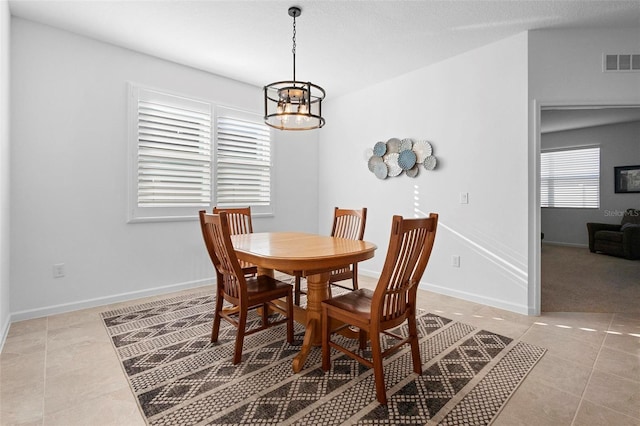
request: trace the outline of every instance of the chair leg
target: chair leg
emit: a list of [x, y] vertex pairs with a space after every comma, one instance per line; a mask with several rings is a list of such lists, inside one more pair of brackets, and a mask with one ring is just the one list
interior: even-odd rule
[[299, 275], [295, 275], [295, 279], [294, 298], [295, 298], [294, 303], [299, 306], [300, 304], [300, 293], [301, 279]]
[[330, 335], [330, 325], [331, 319], [328, 314], [328, 310], [324, 305], [322, 308], [321, 320], [322, 324], [321, 330], [322, 336], [322, 367], [324, 371], [330, 371], [330, 349], [329, 345]]
[[287, 305], [287, 343], [293, 343], [294, 330], [293, 317], [293, 295], [291, 291], [286, 299]]
[[247, 315], [246, 309], [245, 311], [241, 310], [239, 315], [238, 324], [237, 337], [236, 335], [235, 347], [234, 351], [233, 364], [238, 364], [241, 360], [243, 344], [244, 337], [246, 325]]
[[261, 315], [262, 327], [268, 327], [269, 306], [267, 303], [263, 303], [262, 306], [261, 311]]
[[358, 283], [358, 270], [357, 263], [356, 263], [352, 265], [352, 271], [353, 275], [352, 277], [353, 289], [356, 290], [359, 288]]
[[378, 330], [370, 330], [371, 337], [370, 335], [372, 357], [376, 390], [376, 394], [378, 402], [383, 405], [387, 405], [386, 388], [385, 390], [384, 373], [382, 363], [382, 351], [380, 341], [380, 334]]
[[221, 318], [220, 313], [222, 309], [223, 301], [222, 295], [219, 292], [216, 296], [216, 302], [214, 310], [214, 319], [212, 329], [211, 338], [211, 342], [213, 343], [218, 341], [218, 337], [219, 333]]
[[408, 317], [408, 329], [410, 338], [410, 342], [412, 356], [413, 368], [414, 373], [418, 374], [422, 374], [422, 365], [420, 355], [417, 333], [417, 327], [416, 323], [415, 312]]
[[366, 349], [368, 337], [367, 339], [367, 332], [361, 328], [360, 328], [358, 332], [359, 342], [359, 349], [364, 350]]

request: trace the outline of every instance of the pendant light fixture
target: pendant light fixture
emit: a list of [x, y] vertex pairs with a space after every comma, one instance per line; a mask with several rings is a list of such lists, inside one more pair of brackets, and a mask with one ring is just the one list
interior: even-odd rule
[[293, 80], [275, 82], [264, 86], [264, 106], [265, 110], [264, 117], [265, 123], [270, 126], [282, 130], [309, 130], [323, 127], [325, 123], [322, 113], [322, 102], [325, 96], [325, 92], [323, 88], [310, 82], [301, 82], [296, 80], [296, 18], [301, 15], [301, 9], [297, 7], [290, 7], [287, 12], [293, 19]]

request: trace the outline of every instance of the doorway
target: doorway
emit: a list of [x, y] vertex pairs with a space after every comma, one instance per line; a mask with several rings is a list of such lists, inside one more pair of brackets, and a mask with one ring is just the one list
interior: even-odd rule
[[640, 194], [615, 194], [613, 188], [613, 167], [631, 162], [640, 165], [640, 105], [543, 105], [538, 108], [539, 125], [537, 131], [537, 192], [541, 187], [540, 164], [540, 153], [550, 150], [570, 150], [583, 146], [598, 147], [600, 151], [599, 202], [597, 209], [541, 207], [541, 197], [536, 193], [538, 219], [537, 250], [539, 265], [537, 301], [538, 312], [618, 312], [638, 308], [626, 305], [629, 300], [640, 298], [640, 288], [636, 283], [640, 276], [640, 262], [591, 253], [588, 249], [587, 222], [620, 223], [620, 217], [616, 217], [616, 213], [632, 207], [640, 208]]

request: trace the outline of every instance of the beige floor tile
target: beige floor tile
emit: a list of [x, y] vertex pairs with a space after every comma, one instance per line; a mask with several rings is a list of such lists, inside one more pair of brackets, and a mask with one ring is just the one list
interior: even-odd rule
[[15, 384], [5, 385], [4, 378], [0, 387], [0, 425], [17, 425], [42, 424], [43, 416], [44, 380], [36, 382], [23, 384]]
[[640, 420], [640, 382], [630, 380], [597, 371], [594, 371], [592, 376], [588, 384], [583, 398], [595, 404], [600, 405], [635, 418]]
[[610, 328], [613, 331], [621, 332], [625, 333], [634, 334], [638, 337], [640, 337], [640, 313], [636, 314], [615, 314], [612, 322]]
[[31, 333], [46, 333], [47, 329], [48, 318], [46, 317], [28, 320], [18, 321], [11, 324], [7, 337], [10, 338], [17, 336], [20, 336]]
[[538, 382], [525, 379], [506, 405], [493, 424], [495, 426], [514, 426], [519, 425], [542, 426], [549, 426], [570, 425], [580, 401], [579, 397], [574, 396]]
[[603, 343], [604, 347], [621, 351], [634, 355], [640, 358], [640, 334], [638, 337], [628, 334], [624, 334], [607, 334]]
[[37, 331], [19, 335], [15, 335], [7, 338], [2, 349], [2, 356], [8, 356], [9, 354], [20, 355], [24, 355], [43, 352], [46, 346], [47, 332]]
[[529, 374], [526, 379], [528, 381], [535, 381], [543, 385], [549, 386], [577, 397], [581, 397], [587, 385], [592, 370], [590, 368], [576, 364], [572, 361], [557, 357], [550, 353], [546, 353]]
[[559, 321], [559, 323], [547, 322], [543, 319], [534, 322], [531, 329], [537, 329], [552, 333], [560, 339], [571, 338], [586, 342], [596, 346], [600, 346], [607, 336], [606, 327], [600, 327], [594, 328], [591, 326], [586, 325], [582, 326], [572, 325], [568, 322]]
[[640, 385], [640, 357], [621, 351], [605, 347], [602, 348], [595, 365], [595, 370], [615, 375], [638, 382], [639, 387]]
[[107, 332], [103, 324], [91, 321], [83, 324], [79, 324], [69, 327], [53, 329], [49, 331], [47, 338], [47, 350], [63, 349], [71, 345], [82, 343], [109, 343], [109, 338]]
[[100, 323], [100, 312], [104, 311], [104, 307], [96, 307], [94, 308], [86, 309], [65, 313], [50, 316], [48, 327], [50, 331], [62, 328], [67, 328], [90, 323]]
[[635, 419], [626, 415], [592, 403], [588, 401], [583, 401], [578, 411], [572, 426], [585, 426], [604, 425], [627, 426], [638, 426], [640, 423], [639, 419]]
[[493, 319], [496, 320], [500, 320], [525, 325], [531, 325], [535, 321], [536, 317], [526, 316], [511, 312], [496, 308], [485, 306], [481, 306], [475, 311], [475, 315]]
[[600, 346], [577, 338], [571, 337], [571, 335], [562, 331], [545, 327], [533, 327], [522, 337], [525, 342], [540, 346], [548, 349], [550, 354], [568, 360], [581, 364], [584, 367], [592, 368], [595, 363]]
[[51, 414], [47, 414], [44, 420], [44, 426], [77, 426], [95, 425], [108, 426], [142, 426], [146, 424], [141, 414], [129, 388], [117, 390], [103, 395], [95, 399], [85, 399], [64, 409], [58, 411]]
[[[11, 423], [11, 426], [41, 426], [44, 424], [43, 423], [42, 419], [34, 421], [29, 421], [17, 423]], [[5, 424], [1, 423], [0, 424], [4, 424], [3, 425]]]
[[0, 359], [0, 387], [3, 392], [8, 391], [14, 387], [27, 385], [37, 387], [40, 383], [44, 383], [45, 377], [45, 353], [43, 351], [22, 355], [7, 356], [3, 355]]
[[80, 342], [69, 346], [65, 348], [52, 349], [47, 351], [46, 375], [59, 375], [79, 369], [96, 366], [96, 365], [103, 366], [107, 365], [111, 368], [120, 367], [116, 357], [111, 342]]
[[561, 326], [566, 326], [578, 330], [585, 328], [603, 332], [607, 330], [613, 318], [614, 314], [608, 313], [594, 313], [572, 312], [554, 312], [548, 313], [544, 312], [539, 318], [540, 321], [550, 324]]
[[173, 297], [197, 293], [209, 293], [213, 294], [215, 287], [212, 285], [208, 285], [199, 287], [186, 289], [175, 292], [166, 293], [130, 300], [110, 304], [100, 307], [99, 313], [128, 307], [134, 305], [142, 304], [163, 299], [169, 297]]
[[45, 417], [61, 410], [66, 409], [77, 404], [81, 401], [98, 398], [117, 390], [130, 389], [119, 365], [109, 364], [107, 365], [97, 365], [76, 369], [70, 372], [62, 372], [58, 374], [51, 374], [47, 376], [44, 400]]

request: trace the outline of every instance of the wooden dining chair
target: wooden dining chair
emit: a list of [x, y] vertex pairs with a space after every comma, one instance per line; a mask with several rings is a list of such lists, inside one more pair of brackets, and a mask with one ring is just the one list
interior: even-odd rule
[[[322, 302], [322, 366], [325, 371], [330, 370], [330, 347], [335, 348], [374, 370], [377, 401], [385, 406], [387, 402], [382, 362], [383, 358], [395, 352], [404, 344], [410, 344], [414, 373], [421, 374], [422, 370], [418, 342], [416, 319], [416, 299], [417, 288], [428, 262], [433, 246], [437, 227], [438, 215], [432, 212], [428, 218], [404, 219], [400, 216], [393, 216], [391, 234], [387, 254], [383, 269], [375, 290], [360, 289]], [[359, 353], [348, 349], [331, 340], [331, 334], [352, 325], [359, 329], [359, 350], [365, 349], [367, 339], [370, 340], [372, 359], [366, 359]], [[395, 339], [395, 345], [383, 350], [380, 342], [382, 333]], [[408, 326], [406, 338], [388, 331], [406, 322]], [[331, 324], [342, 324], [334, 329]]]
[[[251, 334], [282, 323], [287, 323], [287, 342], [293, 343], [293, 287], [289, 284], [265, 275], [260, 275], [253, 277], [246, 277], [241, 267], [233, 247], [231, 239], [231, 232], [227, 212], [222, 212], [218, 214], [208, 214], [204, 211], [200, 211], [200, 221], [206, 248], [214, 265], [217, 279], [215, 309], [211, 337], [211, 342], [217, 342], [219, 333], [221, 318], [237, 327], [233, 364], [239, 363], [241, 359], [244, 337]], [[261, 308], [261, 326], [246, 331], [247, 318], [249, 310]], [[285, 315], [284, 319], [269, 321], [269, 310]], [[285, 297], [286, 303], [286, 309], [281, 308], [272, 302]], [[224, 300], [230, 303], [232, 307], [223, 307]]]
[[[251, 210], [250, 206], [246, 207], [236, 208], [223, 208], [213, 207], [213, 214], [218, 214], [222, 212], [228, 213], [227, 214], [231, 235], [253, 233]], [[257, 274], [257, 266], [248, 262], [240, 260], [240, 264], [245, 275], [252, 276]]]
[[[334, 237], [358, 240], [363, 240], [364, 236], [366, 221], [367, 207], [360, 210], [348, 209], [342, 209], [335, 206], [331, 236]], [[351, 290], [358, 290], [357, 263], [332, 271], [329, 282], [334, 285]], [[295, 276], [295, 304], [300, 305], [300, 295], [305, 293], [301, 288], [301, 273], [296, 271], [290, 274]], [[347, 287], [335, 283], [350, 279], [353, 281], [351, 287]]]

